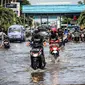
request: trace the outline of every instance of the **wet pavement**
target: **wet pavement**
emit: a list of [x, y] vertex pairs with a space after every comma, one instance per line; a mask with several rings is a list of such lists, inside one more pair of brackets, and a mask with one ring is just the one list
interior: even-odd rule
[[47, 64], [45, 69], [43, 70], [39, 70], [41, 69], [36, 70], [36, 71], [30, 68], [30, 59], [29, 52], [31, 48], [26, 46], [26, 42], [24, 43], [11, 43], [11, 48], [7, 50], [8, 49], [0, 49], [0, 85], [56, 85], [58, 84], [63, 85], [68, 84], [66, 85], [75, 84], [85, 84], [85, 43], [74, 43], [70, 42], [66, 44], [65, 48], [64, 48], [60, 51], [60, 55], [59, 62], [54, 63], [52, 59], [52, 56], [49, 55], [49, 49], [48, 45], [45, 47], [44, 47], [46, 62]]

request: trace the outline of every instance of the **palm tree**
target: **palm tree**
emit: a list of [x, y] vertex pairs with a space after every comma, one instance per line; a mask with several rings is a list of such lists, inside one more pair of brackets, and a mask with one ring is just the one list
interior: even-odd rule
[[78, 20], [79, 25], [85, 27], [85, 11], [81, 13]]
[[83, 2], [82, 1], [78, 1], [78, 4], [83, 4]]

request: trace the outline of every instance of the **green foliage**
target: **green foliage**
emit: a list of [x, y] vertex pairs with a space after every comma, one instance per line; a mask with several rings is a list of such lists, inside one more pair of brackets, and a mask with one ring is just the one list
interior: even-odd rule
[[24, 1], [20, 2], [20, 8], [22, 11], [22, 5], [30, 5], [30, 2], [27, 0], [22, 0]]
[[30, 5], [30, 2], [27, 0], [23, 0], [21, 3], [21, 5]]
[[[5, 8], [1, 6], [0, 7], [0, 28], [4, 28], [5, 31], [7, 31], [8, 27], [11, 25], [15, 24], [19, 24], [24, 25], [24, 17], [23, 16], [19, 17], [17, 17], [17, 15], [13, 12], [14, 11], [8, 8]], [[27, 20], [26, 17], [25, 20]]]
[[79, 3], [80, 5], [84, 3], [82, 1], [78, 1], [78, 5]]
[[72, 19], [73, 18], [67, 17], [63, 17], [62, 25], [63, 24], [70, 24], [70, 22]]
[[[25, 26], [25, 24], [28, 24], [30, 22], [30, 25], [31, 25], [32, 21], [30, 18], [24, 17], [23, 13], [20, 17], [17, 17], [17, 15], [15, 14], [12, 9], [9, 9], [9, 8], [4, 8], [4, 7], [0, 6], [0, 28], [4, 28], [5, 31], [7, 31], [8, 28], [10, 25], [13, 25], [13, 24], [20, 24]], [[22, 5], [30, 4], [30, 2], [28, 0], [23, 0], [23, 2], [21, 2], [21, 7]], [[31, 21], [31, 22], [30, 22]]]
[[80, 26], [84, 26], [85, 28], [85, 11], [81, 13], [78, 19], [78, 23]]
[[0, 6], [0, 29], [1, 27], [4, 28], [6, 31], [7, 29], [7, 27], [12, 24], [13, 24], [13, 18], [15, 14], [14, 13], [11, 9], [8, 9]]

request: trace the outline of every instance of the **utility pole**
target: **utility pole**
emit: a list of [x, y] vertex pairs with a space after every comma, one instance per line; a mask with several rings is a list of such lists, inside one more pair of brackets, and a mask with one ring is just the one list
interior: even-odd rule
[[1, 0], [1, 6], [3, 6], [3, 0]]
[[4, 3], [6, 9], [6, 0], [5, 1], [5, 5]]

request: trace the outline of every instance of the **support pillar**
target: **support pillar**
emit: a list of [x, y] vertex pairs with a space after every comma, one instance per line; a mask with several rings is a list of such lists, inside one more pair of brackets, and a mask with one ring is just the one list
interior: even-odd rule
[[6, 0], [5, 1], [5, 9], [6, 7]]
[[25, 12], [24, 14], [24, 27], [25, 25]]
[[28, 21], [28, 27], [29, 25], [29, 15], [27, 15]]
[[62, 25], [61, 18], [61, 14], [60, 17], [60, 29], [61, 27], [61, 23]]
[[42, 26], [42, 14], [40, 17], [40, 22]]
[[3, 6], [3, 0], [1, 0], [1, 6]]
[[57, 17], [57, 28], [61, 28], [61, 15]]
[[49, 18], [47, 14], [47, 26], [49, 23]]

